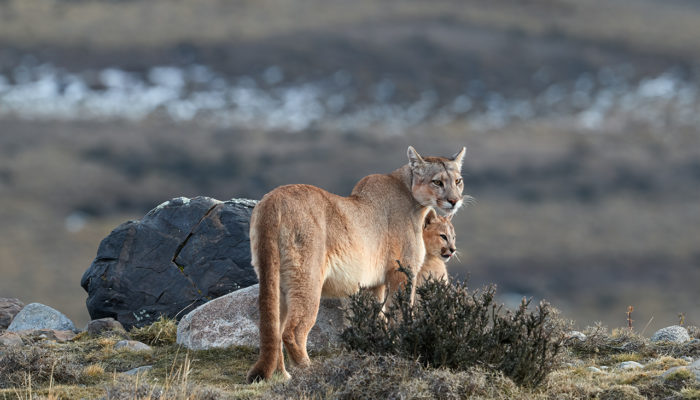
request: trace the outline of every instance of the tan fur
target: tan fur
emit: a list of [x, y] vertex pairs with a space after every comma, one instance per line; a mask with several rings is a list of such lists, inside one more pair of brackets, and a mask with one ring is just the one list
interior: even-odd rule
[[441, 280], [448, 282], [449, 280], [446, 267], [446, 263], [456, 251], [455, 242], [456, 238], [454, 228], [450, 221], [452, 217], [444, 217], [436, 215], [432, 210], [427, 214], [423, 234], [423, 238], [426, 250], [426, 254], [424, 262], [420, 270], [417, 280], [416, 285], [420, 286], [431, 276], [435, 279]]
[[306, 349], [307, 336], [316, 319], [321, 296], [344, 297], [356, 292], [361, 287], [376, 287], [386, 284], [390, 293], [401, 283], [401, 274], [396, 272], [397, 261], [413, 270], [414, 276], [424, 261], [425, 251], [422, 235], [425, 216], [431, 206], [436, 207], [446, 214], [454, 214], [462, 200], [460, 171], [465, 148], [450, 159], [437, 157], [423, 158], [412, 148], [408, 147], [409, 164], [387, 175], [371, 175], [364, 178], [356, 185], [349, 197], [341, 197], [309, 185], [291, 185], [279, 187], [264, 196], [252, 212], [250, 233], [252, 262], [260, 281], [260, 357], [247, 375], [248, 382], [269, 378], [276, 369], [286, 375], [282, 352], [282, 342], [292, 362], [303, 368], [310, 363]]

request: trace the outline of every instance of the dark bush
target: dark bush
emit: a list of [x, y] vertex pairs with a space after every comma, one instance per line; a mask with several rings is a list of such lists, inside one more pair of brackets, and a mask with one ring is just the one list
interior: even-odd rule
[[528, 311], [529, 301], [524, 300], [516, 311], [505, 310], [494, 302], [495, 288], [491, 286], [470, 293], [464, 283], [446, 283], [431, 279], [417, 289], [415, 303], [411, 305], [410, 297], [411, 290], [410, 283], [395, 294], [390, 305], [380, 304], [368, 293], [360, 293], [352, 297], [346, 315], [350, 325], [342, 334], [342, 340], [349, 349], [375, 354], [395, 354], [437, 368], [444, 367], [461, 370], [477, 365], [500, 371], [519, 385], [528, 386], [537, 386], [557, 364], [564, 339], [564, 321], [558, 318], [554, 309], [547, 302], [541, 302], [534, 312]]

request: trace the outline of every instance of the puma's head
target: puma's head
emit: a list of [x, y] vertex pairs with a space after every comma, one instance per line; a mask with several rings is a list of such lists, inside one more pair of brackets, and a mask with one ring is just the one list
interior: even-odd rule
[[447, 215], [453, 215], [463, 203], [462, 191], [464, 186], [460, 172], [466, 148], [463, 148], [451, 158], [435, 157], [421, 157], [413, 147], [409, 146], [407, 152], [412, 175], [412, 192], [414, 199], [424, 206], [433, 207], [441, 213]]
[[451, 216], [445, 217], [439, 216], [431, 208], [425, 219], [423, 234], [424, 241], [427, 255], [440, 257], [445, 261], [449, 260], [456, 251], [455, 241], [456, 239], [453, 225], [451, 223]]

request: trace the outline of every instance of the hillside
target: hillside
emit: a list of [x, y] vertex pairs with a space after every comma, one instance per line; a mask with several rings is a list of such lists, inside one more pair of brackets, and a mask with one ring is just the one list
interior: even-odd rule
[[405, 148], [411, 144], [424, 154], [449, 155], [466, 144], [465, 191], [478, 200], [455, 217], [460, 259], [450, 262], [450, 272], [475, 284], [495, 283], [507, 303], [525, 296], [549, 299], [582, 327], [601, 320], [614, 327], [624, 323], [626, 306], [634, 305], [640, 326], [649, 322], [649, 330], [676, 323], [681, 312], [689, 324], [700, 324], [697, 296], [700, 268], [697, 239], [700, 235], [700, 102], [698, 69], [700, 9], [695, 2], [680, 0], [664, 2], [622, 0], [577, 2], [566, 0], [434, 2], [402, 1], [239, 1], [207, 0], [199, 2], [127, 1], [0, 0], [0, 248], [0, 295], [55, 305], [82, 324], [88, 320], [79, 279], [94, 257], [99, 241], [124, 220], [137, 218], [170, 197], [205, 195], [221, 199], [236, 197], [258, 198], [279, 184], [307, 182], [344, 195], [366, 174], [391, 171], [405, 162]]

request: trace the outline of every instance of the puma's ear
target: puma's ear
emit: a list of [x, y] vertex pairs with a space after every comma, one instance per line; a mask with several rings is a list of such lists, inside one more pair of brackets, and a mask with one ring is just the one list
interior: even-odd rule
[[429, 225], [435, 221], [438, 217], [434, 209], [431, 208], [426, 215], [424, 222], [424, 229]]
[[407, 150], [407, 155], [409, 160], [409, 164], [412, 170], [423, 165], [424, 164], [424, 160], [423, 159], [412, 146], [409, 146]]
[[463, 161], [464, 156], [466, 152], [466, 147], [463, 147], [460, 152], [456, 153], [451, 159], [451, 161], [456, 163], [461, 168]]

